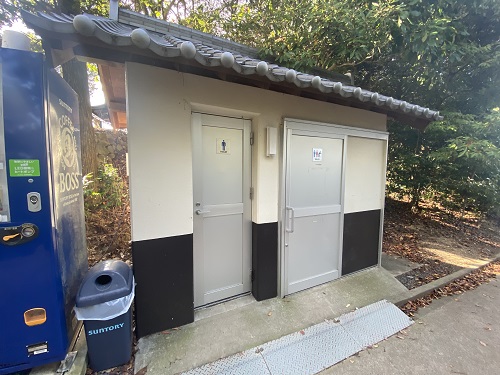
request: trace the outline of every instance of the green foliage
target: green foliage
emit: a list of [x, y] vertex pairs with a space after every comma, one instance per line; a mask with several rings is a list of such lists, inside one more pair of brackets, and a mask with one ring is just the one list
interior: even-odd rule
[[99, 75], [98, 68], [97, 64], [91, 63], [87, 63], [87, 70], [89, 87], [89, 91], [92, 96], [92, 93], [99, 89], [99, 84], [100, 80]]
[[249, 45], [261, 48], [263, 55], [275, 56], [278, 62], [287, 66], [302, 69], [315, 66], [327, 69], [337, 69], [354, 66], [379, 55], [388, 48], [392, 39], [392, 30], [395, 26], [400, 5], [394, 0], [377, 3], [363, 0], [354, 0], [348, 3], [337, 1], [322, 0], [306, 1], [286, 0], [278, 1], [266, 0], [260, 1], [256, 0], [248, 3], [226, 2], [216, 9], [210, 9], [201, 4], [184, 23], [207, 32], [214, 32], [221, 36]]
[[82, 12], [99, 15], [107, 15], [109, 12], [109, 0], [82, 0], [78, 1], [72, 0], [61, 0], [53, 1], [45, 0], [41, 1], [33, 0], [3, 0], [0, 6], [0, 25], [11, 26], [15, 21], [20, 19], [20, 15], [19, 10], [22, 9], [32, 12], [42, 11], [43, 12], [63, 12], [73, 14], [79, 14]]
[[500, 112], [498, 107], [485, 116], [464, 115], [460, 113], [445, 113], [445, 120], [434, 124], [424, 133], [408, 128], [395, 130], [397, 124], [393, 124], [390, 129], [393, 134], [390, 146], [388, 172], [388, 191], [400, 196], [410, 196], [414, 205], [418, 205], [419, 200], [424, 197], [431, 198], [453, 209], [465, 209], [498, 215], [500, 205]]
[[125, 188], [122, 179], [118, 173], [118, 170], [111, 164], [105, 163], [98, 167], [97, 178], [93, 180], [92, 174], [88, 174], [84, 176], [83, 183], [85, 210], [86, 212], [90, 211], [105, 210], [118, 207], [122, 204], [122, 199], [125, 193]]
[[500, 29], [500, 2], [489, 0], [459, 1], [441, 0], [412, 0], [407, 5], [406, 17], [400, 24], [394, 35], [393, 51], [391, 55], [382, 57], [379, 61], [370, 61], [358, 68], [363, 84], [394, 96], [444, 110], [481, 115], [498, 105], [500, 98]]
[[[148, 0], [134, 0], [130, 1], [124, 1], [122, 5], [136, 11], [155, 18], [173, 22], [181, 23], [199, 4], [210, 6], [210, 1], [206, 0], [205, 1], [197, 0], [188, 1], [182, 0], [170, 0], [166, 1]], [[218, 0], [213, 0], [214, 2], [218, 2]]]

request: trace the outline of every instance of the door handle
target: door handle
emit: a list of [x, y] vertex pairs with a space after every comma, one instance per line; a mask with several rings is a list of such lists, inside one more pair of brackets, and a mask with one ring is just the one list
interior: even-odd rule
[[[291, 207], [286, 207], [287, 214], [286, 217], [286, 222], [285, 231], [289, 233], [293, 233], [294, 231], [294, 209]], [[290, 224], [290, 226], [287, 225]]]
[[196, 215], [200, 215], [208, 213], [209, 213], [211, 212], [207, 210], [203, 210], [199, 209], [195, 211]]

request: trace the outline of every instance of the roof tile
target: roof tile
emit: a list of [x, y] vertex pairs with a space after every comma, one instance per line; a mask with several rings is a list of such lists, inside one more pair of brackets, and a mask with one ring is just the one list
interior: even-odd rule
[[[94, 37], [107, 44], [118, 46], [129, 46], [134, 44], [140, 48], [147, 48], [160, 57], [193, 57], [195, 61], [206, 66], [223, 66], [243, 75], [258, 74], [267, 77], [270, 81], [279, 82], [288, 81], [300, 88], [313, 88], [324, 94], [356, 99], [362, 102], [370, 102], [380, 107], [386, 107], [394, 112], [399, 112], [429, 121], [442, 119], [438, 112], [350, 85], [330, 79], [305, 73], [298, 72], [251, 56], [257, 56], [257, 50], [205, 33], [138, 14], [125, 10], [120, 10], [120, 22], [97, 16], [85, 15], [87, 19], [80, 18], [78, 28], [87, 36]], [[35, 28], [65, 34], [77, 34], [78, 32], [73, 25], [75, 17], [69, 15], [49, 13], [42, 13], [34, 14], [23, 12], [23, 18], [28, 25]], [[132, 39], [132, 31], [137, 28], [143, 28], [143, 32], [134, 34]], [[193, 56], [189, 50], [194, 47]], [[185, 43], [192, 43], [190, 47]]]

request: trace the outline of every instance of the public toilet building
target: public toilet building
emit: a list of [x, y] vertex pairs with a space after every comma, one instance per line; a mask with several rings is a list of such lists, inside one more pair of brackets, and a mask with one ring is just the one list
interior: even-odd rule
[[217, 37], [120, 9], [114, 20], [88, 15], [23, 14], [25, 22], [43, 37], [48, 59], [57, 65], [75, 56], [99, 64], [111, 117], [116, 127], [127, 125], [128, 132], [133, 263], [136, 282], [136, 307], [137, 333], [139, 337], [192, 322], [196, 308], [250, 293], [258, 300], [285, 296], [380, 264], [388, 138], [386, 127], [388, 115], [421, 130], [440, 117], [438, 112], [356, 87], [347, 76], [339, 75], [322, 78], [320, 74], [305, 74], [257, 59], [255, 50]]

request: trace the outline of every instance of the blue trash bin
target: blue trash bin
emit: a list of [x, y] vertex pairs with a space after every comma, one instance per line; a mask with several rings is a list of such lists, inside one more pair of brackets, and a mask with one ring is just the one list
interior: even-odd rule
[[95, 371], [100, 371], [125, 364], [130, 361], [132, 350], [132, 318], [131, 307], [134, 296], [134, 282], [131, 268], [125, 262], [118, 260], [107, 260], [97, 264], [90, 269], [84, 279], [77, 295], [75, 311], [78, 319], [84, 321], [84, 325], [88, 349], [89, 366]]

